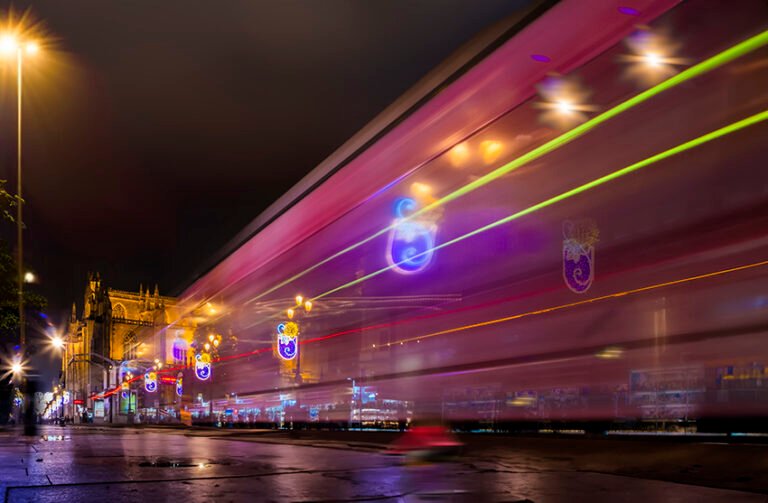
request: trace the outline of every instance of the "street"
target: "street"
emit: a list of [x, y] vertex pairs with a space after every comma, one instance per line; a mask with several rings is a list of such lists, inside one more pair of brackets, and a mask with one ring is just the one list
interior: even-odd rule
[[766, 502], [766, 495], [762, 494], [656, 480], [616, 475], [581, 469], [563, 461], [569, 456], [552, 456], [545, 448], [536, 457], [525, 451], [486, 455], [475, 449], [454, 462], [406, 466], [400, 457], [385, 455], [362, 444], [327, 441], [325, 448], [290, 444], [290, 439], [246, 434], [234, 436], [211, 430], [75, 428], [44, 427], [37, 437], [25, 438], [12, 431], [0, 432], [0, 465], [4, 502], [103, 501], [220, 501], [489, 501], [578, 502], [585, 501]]

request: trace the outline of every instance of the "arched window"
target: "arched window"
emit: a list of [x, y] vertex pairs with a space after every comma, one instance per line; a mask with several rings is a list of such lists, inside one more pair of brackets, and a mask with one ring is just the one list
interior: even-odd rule
[[136, 333], [131, 332], [125, 336], [123, 343], [123, 360], [132, 360], [136, 359], [137, 345], [138, 347]]
[[126, 317], [126, 311], [125, 307], [121, 304], [118, 303], [113, 307], [112, 312], [112, 317], [114, 318], [125, 319]]

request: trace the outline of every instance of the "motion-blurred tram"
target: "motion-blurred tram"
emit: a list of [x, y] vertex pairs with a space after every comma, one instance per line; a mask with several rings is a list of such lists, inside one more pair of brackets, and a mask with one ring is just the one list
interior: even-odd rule
[[[197, 338], [176, 363], [185, 368], [182, 406], [196, 421], [286, 427], [306, 425], [400, 429], [415, 421], [438, 420], [473, 429], [503, 429], [516, 425], [586, 424], [714, 428], [757, 428], [768, 414], [768, 173], [768, 4], [760, 0], [738, 2], [653, 0], [585, 2], [568, 1], [532, 5], [529, 11], [483, 35], [425, 78], [256, 219], [211, 267], [187, 288], [182, 301], [197, 327]], [[173, 343], [174, 325], [164, 335]]]

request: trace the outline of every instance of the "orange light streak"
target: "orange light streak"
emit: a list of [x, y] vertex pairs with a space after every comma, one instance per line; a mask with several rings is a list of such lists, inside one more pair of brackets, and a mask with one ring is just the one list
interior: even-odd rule
[[386, 344], [381, 346], [390, 346], [394, 344], [417, 341], [424, 339], [471, 329], [483, 327], [523, 318], [576, 307], [614, 298], [641, 293], [661, 288], [678, 285], [700, 280], [768, 265], [768, 260], [754, 263], [680, 279], [614, 293], [579, 301], [517, 314], [505, 317], [439, 331], [415, 337], [404, 339]]

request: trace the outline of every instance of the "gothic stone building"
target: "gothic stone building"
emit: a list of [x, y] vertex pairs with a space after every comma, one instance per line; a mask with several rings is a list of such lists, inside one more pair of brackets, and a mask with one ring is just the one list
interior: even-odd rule
[[[138, 293], [109, 288], [103, 285], [100, 276], [97, 272], [89, 275], [84, 294], [81, 316], [77, 317], [77, 305], [73, 304], [67, 335], [66, 353], [62, 363], [65, 389], [70, 392], [70, 413], [75, 417], [85, 408], [99, 417], [103, 405], [105, 409], [117, 408], [117, 401], [111, 400], [94, 410], [94, 395], [113, 388], [120, 383], [121, 371], [127, 368], [148, 368], [157, 359], [165, 365], [180, 364], [188, 359], [194, 328], [181, 320], [181, 310], [177, 305], [177, 299], [160, 295], [156, 285], [153, 292], [140, 286]], [[116, 420], [116, 410], [104, 412], [103, 420]]]

